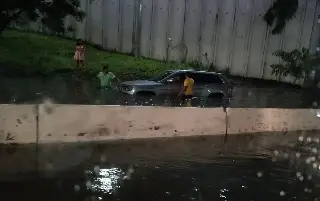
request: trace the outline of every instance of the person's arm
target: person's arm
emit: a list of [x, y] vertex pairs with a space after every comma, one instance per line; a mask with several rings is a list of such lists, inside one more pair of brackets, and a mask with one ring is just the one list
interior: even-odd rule
[[187, 79], [185, 79], [182, 90], [179, 95], [183, 95], [186, 91], [188, 87], [188, 83]]
[[116, 80], [119, 85], [121, 83], [119, 79], [111, 72], [110, 73], [112, 77], [112, 80]]

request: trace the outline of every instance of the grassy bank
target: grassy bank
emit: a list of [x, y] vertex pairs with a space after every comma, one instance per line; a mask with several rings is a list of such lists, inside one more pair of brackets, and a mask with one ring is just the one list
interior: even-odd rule
[[[75, 62], [73, 58], [75, 41], [53, 36], [47, 36], [42, 34], [21, 32], [19, 31], [11, 30], [4, 32], [0, 40], [0, 69], [2, 75], [13, 76], [47, 75], [68, 74], [75, 72]], [[174, 64], [168, 65], [163, 62], [129, 56], [123, 54], [111, 53], [99, 50], [87, 44], [86, 49], [86, 70], [82, 73], [85, 75], [94, 76], [100, 71], [103, 64], [109, 64], [111, 71], [115, 73], [118, 77], [124, 80], [139, 79], [154, 76], [168, 69], [177, 68], [183, 68], [185, 67]]]

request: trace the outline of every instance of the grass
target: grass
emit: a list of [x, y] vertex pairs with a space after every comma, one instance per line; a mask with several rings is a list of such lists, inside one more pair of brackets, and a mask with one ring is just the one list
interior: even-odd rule
[[[8, 30], [3, 33], [0, 39], [0, 69], [2, 75], [11, 75], [15, 76], [22, 75], [24, 76], [37, 75], [69, 74], [77, 71], [75, 68], [75, 62], [73, 59], [75, 41], [55, 36], [51, 36], [35, 33], [24, 32], [13, 30]], [[89, 45], [86, 45], [86, 60], [85, 62], [86, 68], [83, 73], [92, 76], [97, 74], [101, 69], [103, 64], [110, 64], [110, 70], [114, 73], [121, 79], [125, 80], [136, 79], [140, 79], [154, 76], [168, 69], [185, 68], [185, 65], [171, 64], [169, 65], [164, 62], [146, 59], [130, 56], [124, 54], [112, 53], [100, 50]]]

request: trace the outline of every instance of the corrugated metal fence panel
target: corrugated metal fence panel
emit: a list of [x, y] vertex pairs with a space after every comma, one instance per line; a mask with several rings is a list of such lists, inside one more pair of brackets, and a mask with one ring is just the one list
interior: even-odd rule
[[314, 18], [314, 22], [313, 27], [311, 40], [310, 45], [310, 50], [314, 53], [316, 52], [316, 48], [319, 47], [320, 43], [319, 39], [320, 33], [320, 23], [317, 21], [319, 21], [320, 9], [320, 0], [317, 0], [317, 3]]
[[122, 3], [121, 8], [122, 6], [121, 13], [121, 25], [122, 29], [121, 34], [121, 48], [120, 46], [121, 52], [128, 53], [132, 52], [133, 45], [132, 41], [134, 28], [133, 25], [134, 25], [135, 11], [135, 0], [122, 0]]
[[119, 32], [121, 19], [120, 10], [120, 1], [118, 0], [104, 0], [105, 6], [105, 12], [106, 12], [104, 21], [106, 25], [104, 29], [104, 36], [105, 34], [107, 40], [106, 43], [106, 48], [110, 50], [113, 50], [120, 51], [120, 36]]
[[182, 48], [184, 26], [185, 8], [185, 6], [186, 0], [171, 0], [170, 16], [169, 23], [169, 37], [171, 40], [171, 45], [169, 51], [169, 60], [181, 61], [182, 57], [182, 53], [183, 46]]
[[154, 0], [141, 0], [141, 35], [140, 48], [141, 56], [148, 57], [150, 57], [150, 50], [151, 44], [150, 46], [151, 35], [153, 20], [153, 1], [156, 1]]
[[208, 65], [214, 62], [215, 46], [216, 42], [217, 22], [216, 20], [218, 16], [218, 0], [203, 0], [203, 15], [202, 24], [200, 46], [200, 50], [201, 62]]
[[170, 6], [170, 1], [168, 0], [155, 0], [154, 4], [153, 19], [153, 26], [151, 46], [151, 57], [157, 59], [161, 60], [165, 60], [166, 58], [166, 51], [168, 43], [167, 42], [167, 31], [169, 20], [168, 21]]
[[187, 48], [187, 60], [190, 61], [198, 60], [199, 50], [199, 38], [200, 34], [199, 30], [201, 29], [202, 7], [203, 0], [187, 0], [187, 6], [185, 19], [184, 36], [183, 40]]
[[250, 47], [249, 49], [248, 66], [246, 70], [246, 76], [251, 77], [257, 78], [261, 78], [262, 76], [262, 63], [264, 56], [264, 47], [267, 40], [266, 41], [267, 31], [267, 27], [266, 23], [262, 20], [263, 16], [270, 6], [270, 5], [267, 1], [255, 0], [255, 3], [253, 11], [253, 17], [251, 33], [251, 37], [248, 42]]
[[220, 69], [224, 69], [229, 68], [229, 56], [232, 46], [233, 31], [234, 27], [235, 17], [235, 13], [237, 2], [237, 0], [220, 0], [219, 5], [218, 23], [219, 23], [218, 33], [218, 37], [217, 40], [218, 40], [215, 57], [217, 67]]
[[90, 13], [89, 11], [90, 17], [90, 21], [88, 24], [91, 26], [89, 27], [90, 33], [90, 39], [89, 37], [90, 42], [94, 43], [95, 44], [102, 44], [103, 42], [103, 32], [102, 21], [104, 20], [103, 17], [102, 9], [103, 1], [106, 1], [104, 0], [93, 0], [90, 6]]
[[315, 21], [314, 20], [317, 3], [318, 0], [308, 0], [307, 2], [305, 14], [303, 21], [303, 24], [301, 37], [299, 45], [300, 48], [309, 48], [312, 31], [313, 26]]
[[238, 2], [236, 18], [235, 34], [233, 44], [231, 63], [230, 72], [234, 75], [246, 76], [246, 70], [247, 56], [248, 58], [247, 51], [247, 44], [249, 37], [250, 27], [251, 29], [250, 22], [253, 13], [254, 1], [255, 0], [242, 0]]
[[[76, 27], [75, 25], [76, 33], [76, 38], [86, 39], [84, 38], [86, 38], [85, 34], [86, 36], [86, 18], [81, 22], [76, 22]], [[80, 5], [82, 10], [87, 11], [85, 10], [86, 8], [87, 0], [80, 0]]]

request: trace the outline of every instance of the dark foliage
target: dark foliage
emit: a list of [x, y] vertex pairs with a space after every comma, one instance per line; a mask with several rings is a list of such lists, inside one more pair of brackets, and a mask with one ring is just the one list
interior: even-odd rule
[[272, 34], [278, 34], [282, 32], [284, 30], [286, 23], [294, 17], [299, 5], [299, 1], [297, 0], [276, 0], [264, 15], [264, 21], [270, 26], [274, 26], [272, 30]]
[[80, 8], [80, 4], [79, 0], [53, 0], [49, 1], [41, 0], [0, 0], [0, 34], [7, 28], [12, 24], [17, 23], [19, 24], [24, 23], [28, 23], [33, 21], [40, 20], [43, 24], [48, 29], [57, 33], [62, 33], [66, 31], [65, 27], [64, 22], [65, 17], [70, 16], [74, 17], [77, 21], [81, 21], [84, 16], [84, 12]]

